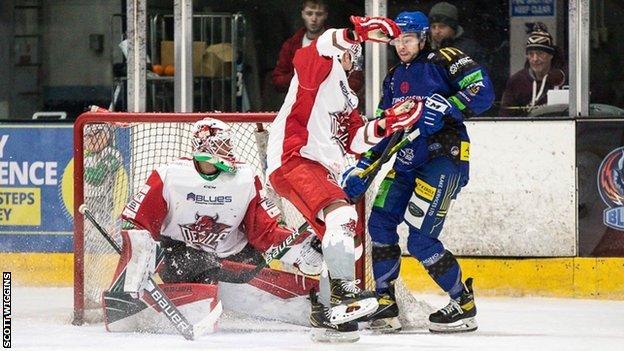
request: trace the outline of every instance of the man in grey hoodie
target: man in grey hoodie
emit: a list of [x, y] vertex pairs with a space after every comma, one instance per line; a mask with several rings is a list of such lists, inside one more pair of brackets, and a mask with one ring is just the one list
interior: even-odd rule
[[428, 16], [431, 28], [431, 44], [433, 49], [437, 49], [445, 47], [453, 47], [460, 50], [478, 62], [482, 63], [487, 61], [483, 48], [474, 40], [467, 37], [463, 28], [459, 25], [458, 18], [458, 11], [457, 7], [447, 2], [438, 2], [431, 9]]

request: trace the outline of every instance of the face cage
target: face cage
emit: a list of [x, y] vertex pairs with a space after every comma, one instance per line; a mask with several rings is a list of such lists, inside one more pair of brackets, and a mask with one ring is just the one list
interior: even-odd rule
[[203, 138], [199, 137], [194, 138], [193, 143], [193, 154], [196, 155], [208, 154], [212, 156], [212, 159], [211, 163], [223, 162], [229, 166], [233, 166], [236, 161], [236, 156], [234, 152], [234, 148], [231, 142], [230, 133], [228, 132], [219, 131], [216, 134], [205, 137], [203, 142], [198, 142]]
[[363, 71], [364, 59], [363, 55], [360, 54], [359, 56], [355, 57], [352, 59], [353, 67], [352, 69], [355, 71]]

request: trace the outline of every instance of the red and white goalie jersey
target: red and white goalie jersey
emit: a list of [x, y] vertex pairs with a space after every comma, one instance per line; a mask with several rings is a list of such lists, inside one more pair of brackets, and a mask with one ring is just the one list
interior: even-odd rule
[[161, 235], [184, 242], [189, 246], [208, 252], [213, 252], [222, 258], [237, 253], [243, 249], [248, 242], [259, 251], [264, 252], [273, 244], [282, 242], [290, 233], [287, 229], [278, 226], [276, 219], [280, 213], [279, 209], [264, 197], [261, 183], [250, 167], [244, 164], [238, 164], [237, 172], [233, 174], [223, 172], [211, 181], [202, 178], [195, 168], [193, 161], [187, 158], [182, 158], [152, 171], [146, 183], [123, 210], [122, 218], [151, 233], [156, 241]]
[[267, 155], [268, 167], [267, 174], [270, 174], [293, 156], [300, 156], [320, 163], [337, 177], [347, 165], [345, 158], [346, 153], [360, 153], [364, 152], [381, 140], [381, 136], [376, 136], [375, 123], [366, 123], [357, 110], [358, 98], [349, 87], [346, 73], [338, 60], [346, 50], [354, 51], [362, 49], [353, 47], [361, 45], [347, 37], [347, 29], [329, 29], [310, 45], [297, 51], [293, 60], [294, 72], [286, 98], [275, 120], [272, 124], [268, 145]]

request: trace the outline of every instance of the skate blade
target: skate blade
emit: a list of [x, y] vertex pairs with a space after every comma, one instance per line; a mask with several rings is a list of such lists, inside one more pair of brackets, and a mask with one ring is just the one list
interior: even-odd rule
[[453, 323], [445, 324], [434, 323], [430, 322], [429, 331], [433, 333], [454, 333], [469, 332], [477, 330], [478, 326], [474, 317], [463, 319]]
[[397, 317], [391, 317], [389, 318], [385, 318], [381, 319], [373, 320], [369, 322], [366, 328], [372, 332], [375, 333], [385, 334], [390, 333], [394, 333], [398, 332], [402, 329], [402, 325]]
[[350, 343], [357, 342], [360, 338], [358, 331], [346, 332], [339, 332], [335, 330], [323, 328], [312, 328], [310, 334], [311, 338], [314, 342], [329, 343]]
[[377, 310], [378, 306], [378, 300], [374, 297], [361, 300], [351, 303], [347, 305], [338, 305], [331, 308], [330, 317], [330, 322], [334, 324], [342, 324], [346, 322], [352, 321], [362, 317], [370, 314]]

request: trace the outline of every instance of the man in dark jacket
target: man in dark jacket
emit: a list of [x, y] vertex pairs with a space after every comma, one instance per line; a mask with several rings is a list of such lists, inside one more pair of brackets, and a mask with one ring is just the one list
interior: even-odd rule
[[[311, 42], [319, 37], [326, 30], [325, 23], [328, 15], [327, 6], [323, 0], [304, 0], [302, 4], [301, 16], [304, 23], [304, 27], [299, 29], [295, 34], [284, 42], [280, 51], [278, 60], [272, 75], [272, 81], [276, 90], [283, 93], [287, 91], [294, 73], [294, 68], [292, 62], [296, 51], [300, 48], [308, 46]], [[349, 85], [356, 93], [360, 90], [363, 84], [363, 76], [361, 72], [353, 72], [349, 78]]]
[[559, 50], [553, 43], [553, 39], [543, 24], [538, 22], [529, 35], [526, 45], [526, 58], [525, 67], [513, 75], [507, 82], [502, 98], [500, 116], [526, 116], [533, 108], [547, 104], [547, 91], [552, 89], [561, 87], [566, 81], [562, 56]]
[[453, 47], [458, 49], [476, 61], [482, 63], [487, 62], [484, 51], [480, 45], [474, 40], [467, 37], [463, 28], [459, 25], [458, 18], [458, 11], [457, 7], [447, 2], [439, 2], [432, 7], [428, 16], [431, 28], [431, 45], [433, 50], [446, 47]]

